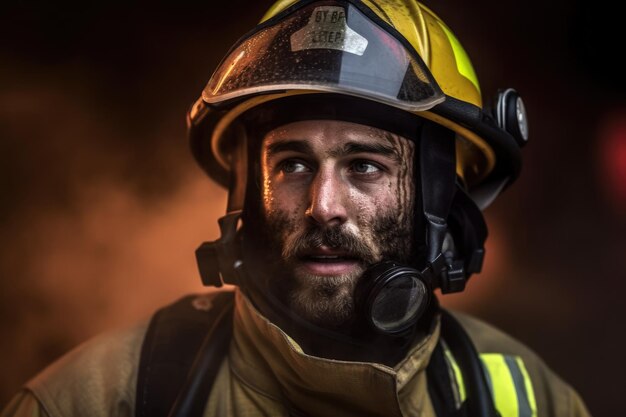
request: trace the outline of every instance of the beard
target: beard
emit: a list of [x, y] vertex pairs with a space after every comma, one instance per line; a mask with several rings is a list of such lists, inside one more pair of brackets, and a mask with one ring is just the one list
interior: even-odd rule
[[[405, 264], [409, 264], [413, 250], [413, 218], [409, 215], [399, 215], [395, 212], [385, 213], [375, 218], [357, 225], [358, 233], [343, 225], [329, 226], [325, 227], [316, 223], [305, 221], [305, 226], [299, 226], [297, 219], [290, 218], [286, 213], [278, 213], [267, 216], [264, 228], [266, 258], [269, 262], [268, 286], [270, 291], [293, 312], [308, 321], [322, 327], [335, 330], [348, 326], [354, 320], [356, 312], [354, 294], [355, 287], [366, 269], [373, 264], [382, 260], [392, 260]], [[349, 273], [333, 275], [317, 275], [306, 271], [302, 264], [307, 253], [323, 246], [339, 251], [357, 264]]]

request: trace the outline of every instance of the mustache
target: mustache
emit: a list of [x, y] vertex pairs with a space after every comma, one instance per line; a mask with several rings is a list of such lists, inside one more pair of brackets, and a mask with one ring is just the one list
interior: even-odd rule
[[341, 226], [329, 227], [320, 227], [314, 226], [308, 228], [298, 235], [292, 240], [284, 245], [282, 252], [283, 259], [291, 259], [300, 257], [308, 251], [324, 246], [334, 249], [339, 249], [346, 252], [351, 257], [357, 258], [366, 263], [375, 263], [375, 250], [370, 247], [361, 239], [345, 229]]

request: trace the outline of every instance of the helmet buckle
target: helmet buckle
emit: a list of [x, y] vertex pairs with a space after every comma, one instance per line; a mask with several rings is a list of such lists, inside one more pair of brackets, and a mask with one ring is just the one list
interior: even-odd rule
[[241, 268], [243, 264], [237, 242], [237, 234], [241, 217], [241, 210], [237, 210], [229, 213], [219, 219], [219, 223], [221, 234], [220, 238], [215, 241], [202, 243], [195, 252], [198, 266], [202, 281], [205, 286], [211, 286], [220, 287], [226, 284], [239, 285], [240, 282], [239, 277]]

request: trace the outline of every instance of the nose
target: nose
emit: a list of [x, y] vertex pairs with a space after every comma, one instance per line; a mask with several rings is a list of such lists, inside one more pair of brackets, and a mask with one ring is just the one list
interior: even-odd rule
[[330, 226], [343, 224], [348, 218], [347, 208], [345, 203], [348, 199], [347, 191], [343, 188], [341, 179], [336, 177], [333, 172], [319, 170], [310, 186], [310, 203], [305, 215], [317, 223], [324, 226]]

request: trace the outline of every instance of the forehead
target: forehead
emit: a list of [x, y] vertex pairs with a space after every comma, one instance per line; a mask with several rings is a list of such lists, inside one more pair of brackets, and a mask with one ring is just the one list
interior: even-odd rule
[[397, 146], [401, 144], [413, 144], [410, 140], [382, 129], [351, 122], [334, 120], [308, 120], [289, 123], [278, 127], [268, 132], [264, 137], [262, 147], [265, 150], [281, 142], [290, 141], [306, 142], [312, 149], [330, 149], [343, 146], [348, 143], [377, 144], [392, 146]]

